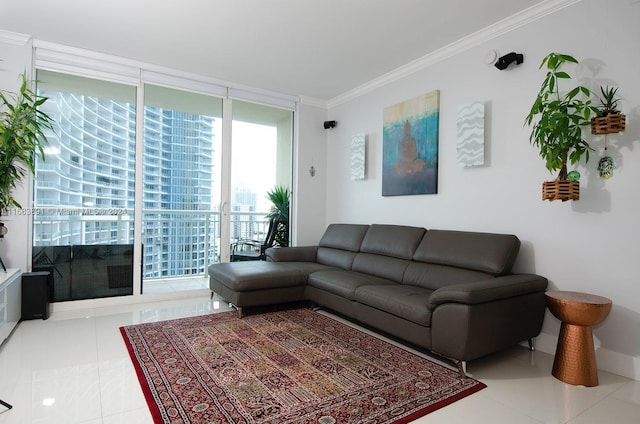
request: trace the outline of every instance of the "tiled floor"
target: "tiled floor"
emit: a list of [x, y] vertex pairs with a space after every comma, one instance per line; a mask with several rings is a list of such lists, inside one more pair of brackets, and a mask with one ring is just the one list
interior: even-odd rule
[[[15, 408], [7, 411], [0, 406], [0, 424], [19, 423], [74, 424], [151, 423], [151, 418], [119, 330], [124, 325], [210, 313], [229, 309], [224, 302], [202, 295], [198, 298], [66, 312], [56, 312], [47, 320], [23, 321], [0, 349], [0, 398], [13, 404]], [[487, 384], [486, 389], [420, 419], [414, 423], [543, 423], [602, 424], [640, 423], [640, 382], [600, 371], [600, 386], [592, 388], [578, 387], [565, 384], [550, 376], [553, 359], [551, 355], [517, 347], [508, 351], [469, 363], [468, 373]]]

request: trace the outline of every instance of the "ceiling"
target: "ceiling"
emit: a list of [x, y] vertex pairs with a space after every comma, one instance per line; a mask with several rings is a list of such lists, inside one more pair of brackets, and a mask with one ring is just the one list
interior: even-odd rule
[[554, 3], [550, 0], [221, 0], [42, 0], [0, 0], [0, 29], [30, 35], [35, 39], [63, 44], [180, 70], [264, 90], [328, 101], [456, 41], [540, 3]]

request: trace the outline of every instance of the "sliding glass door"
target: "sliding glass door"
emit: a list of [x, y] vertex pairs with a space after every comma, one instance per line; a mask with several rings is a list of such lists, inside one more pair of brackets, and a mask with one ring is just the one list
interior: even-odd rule
[[[236, 248], [238, 240], [265, 240], [267, 229], [267, 217], [272, 205], [266, 196], [277, 184], [288, 189], [291, 177], [292, 111], [235, 100], [228, 100], [180, 90], [147, 84], [143, 87], [145, 101], [142, 229], [143, 257], [143, 293], [154, 293], [208, 287], [207, 269], [210, 264], [229, 260], [231, 251]], [[232, 116], [230, 129], [225, 135], [222, 122]]]
[[143, 253], [143, 293], [153, 293], [206, 287], [206, 272], [209, 264], [220, 261], [220, 195], [221, 173], [222, 98], [148, 84], [144, 85], [144, 137], [142, 233]]
[[[231, 188], [230, 199], [231, 243], [230, 260], [245, 260], [264, 259], [264, 249], [276, 241], [272, 238], [268, 241], [269, 223], [268, 214], [278, 205], [273, 203], [273, 193], [278, 191], [290, 193], [293, 113], [287, 110], [235, 100], [232, 104], [233, 118], [231, 134]], [[288, 245], [288, 230], [278, 242], [282, 245]]]

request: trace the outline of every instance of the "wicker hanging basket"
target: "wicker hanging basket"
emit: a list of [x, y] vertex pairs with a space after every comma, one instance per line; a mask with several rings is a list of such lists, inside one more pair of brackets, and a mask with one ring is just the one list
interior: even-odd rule
[[580, 185], [578, 181], [562, 180], [551, 181], [543, 182], [542, 191], [542, 199], [551, 201], [556, 200], [566, 201], [569, 200], [579, 200], [580, 189]]
[[611, 113], [604, 116], [600, 116], [592, 118], [591, 123], [591, 133], [598, 135], [616, 133], [622, 132], [625, 130], [626, 120], [624, 114], [615, 113]]

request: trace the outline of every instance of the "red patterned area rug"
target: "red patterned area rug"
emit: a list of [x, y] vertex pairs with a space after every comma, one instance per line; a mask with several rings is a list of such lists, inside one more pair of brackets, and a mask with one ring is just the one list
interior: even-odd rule
[[474, 379], [461, 377], [457, 371], [440, 365], [309, 309], [299, 309], [246, 316], [240, 319], [234, 311], [167, 321], [127, 326], [120, 329], [128, 349], [155, 423], [267, 423], [271, 424], [300, 423], [316, 424], [347, 423], [407, 423], [486, 387]]

